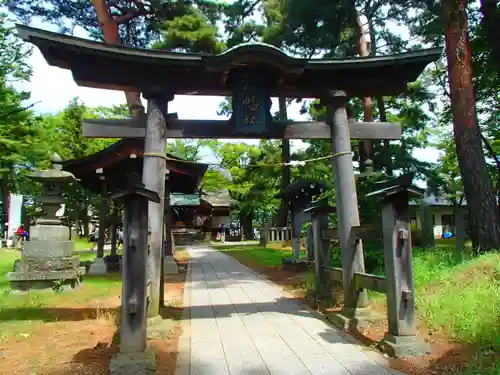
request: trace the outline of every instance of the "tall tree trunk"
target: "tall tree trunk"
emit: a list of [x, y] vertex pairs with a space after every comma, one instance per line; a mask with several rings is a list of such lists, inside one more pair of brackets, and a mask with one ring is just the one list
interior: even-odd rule
[[492, 60], [495, 64], [497, 72], [500, 74], [500, 43], [498, 42], [498, 38], [500, 34], [500, 10], [498, 7], [498, 0], [481, 0], [481, 12], [483, 16], [482, 22], [484, 26], [486, 33], [488, 43], [487, 44], [491, 50]]
[[492, 147], [489, 141], [484, 135], [481, 131], [480, 135], [483, 143], [488, 152], [490, 157], [493, 158], [497, 167], [497, 179], [495, 184], [495, 188], [494, 188], [497, 199], [497, 207], [499, 211], [499, 216], [500, 214], [500, 160], [494, 149]]
[[242, 238], [244, 237], [248, 242], [248, 240], [252, 240], [254, 239], [253, 230], [252, 215], [250, 214], [242, 214], [244, 215], [240, 215], [240, 222], [242, 233]]
[[[109, 9], [104, 0], [92, 0], [93, 5], [103, 34], [103, 38], [106, 43], [114, 45], [121, 45], [122, 43], [120, 38], [118, 29], [119, 25], [110, 14]], [[140, 94], [139, 92], [125, 92], [126, 101], [132, 117], [135, 117], [145, 115], [145, 110], [142, 104]]]
[[[361, 57], [365, 57], [369, 56], [369, 52], [368, 45], [365, 34], [362, 20], [361, 19], [361, 15], [358, 11], [356, 18], [357, 26], [358, 48], [358, 52]], [[359, 156], [360, 154], [359, 166], [360, 172], [364, 172], [366, 168], [365, 169], [365, 164], [367, 159], [372, 159], [373, 149], [373, 144], [371, 140], [366, 140], [359, 143]], [[373, 122], [372, 97], [363, 97], [363, 105], [364, 109], [363, 114], [363, 121], [368, 122]]]
[[[278, 213], [277, 222], [277, 226], [285, 227], [288, 223], [289, 203], [287, 198], [283, 197], [281, 201]], [[288, 186], [291, 181], [290, 170], [290, 166], [285, 166], [282, 170], [282, 175], [281, 188], [282, 190]], [[279, 120], [287, 120], [287, 114], [286, 97], [279, 97]], [[290, 141], [283, 139], [282, 144], [283, 162], [286, 163], [290, 161]]]
[[471, 227], [471, 237], [475, 251], [496, 249], [500, 248], [500, 221], [491, 178], [487, 170], [476, 114], [476, 106], [472, 81], [472, 76], [467, 14], [467, 0], [443, 0], [443, 12], [448, 70], [455, 140], [458, 159], [468, 207]]
[[[384, 140], [383, 142], [382, 165], [385, 167], [387, 175], [392, 176], [393, 172], [392, 167], [392, 158], [390, 144], [390, 140]], [[370, 36], [370, 46], [371, 56], [376, 56], [377, 52], [376, 41], [376, 34], [372, 19], [368, 19], [369, 30]], [[387, 122], [387, 116], [385, 104], [383, 97], [379, 95], [380, 96], [376, 96], [377, 107], [379, 114], [379, 118], [381, 122]]]

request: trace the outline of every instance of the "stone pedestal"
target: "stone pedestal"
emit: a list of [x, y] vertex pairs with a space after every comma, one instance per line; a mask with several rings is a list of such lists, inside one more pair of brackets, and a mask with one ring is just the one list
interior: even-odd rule
[[174, 256], [170, 255], [168, 255], [164, 257], [163, 266], [163, 271], [165, 275], [171, 274], [170, 275], [179, 273], [178, 270], [177, 262], [175, 260]]
[[109, 369], [110, 367], [110, 375], [154, 375], [156, 372], [156, 354], [152, 351], [144, 351], [146, 352], [123, 353], [118, 353], [113, 356], [110, 362]]
[[80, 282], [85, 273], [85, 267], [79, 267], [80, 262], [78, 256], [73, 256], [73, 242], [68, 240], [69, 232], [69, 228], [61, 225], [37, 225], [31, 228], [31, 240], [24, 243], [21, 260], [15, 263], [13, 272], [7, 273], [7, 278], [11, 283], [13, 289], [26, 291], [32, 289], [51, 289], [56, 286], [60, 288], [66, 285], [74, 287]]
[[88, 271], [88, 275], [105, 275], [107, 272], [107, 265], [104, 259], [105, 258], [97, 258], [90, 266], [89, 270]]
[[119, 255], [110, 255], [104, 257], [104, 262], [106, 263], [107, 271], [118, 271], [121, 269], [121, 265], [120, 267], [122, 257]]
[[426, 343], [421, 340], [414, 335], [408, 336], [396, 336], [389, 333], [386, 333], [383, 340], [380, 342], [379, 346], [382, 351], [392, 357], [397, 357], [420, 356], [430, 352], [430, 346]]

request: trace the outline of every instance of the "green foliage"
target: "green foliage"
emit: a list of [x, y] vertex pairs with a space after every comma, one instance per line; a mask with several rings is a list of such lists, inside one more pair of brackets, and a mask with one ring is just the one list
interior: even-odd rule
[[[192, 11], [192, 3], [196, 3], [198, 9], [208, 18], [212, 20], [220, 6], [210, 0], [197, 0], [193, 2], [179, 2], [174, 0], [156, 1], [146, 1], [119, 0], [108, 4], [111, 15], [119, 25], [119, 33], [123, 44], [144, 47], [148, 46], [160, 36], [160, 27], [164, 22], [178, 18]], [[58, 26], [61, 33], [70, 34], [78, 27], [86, 31], [93, 39], [102, 40], [102, 34], [92, 2], [85, 0], [52, 0], [41, 2], [37, 0], [24, 0], [20, 1], [6, 0], [6, 7], [24, 23], [29, 24], [34, 17], [39, 17], [45, 22]]]
[[225, 45], [218, 40], [217, 31], [214, 25], [209, 23], [207, 17], [203, 15], [199, 9], [192, 7], [186, 14], [164, 22], [160, 26], [163, 36], [163, 40], [153, 44], [153, 48], [160, 49], [177, 50], [187, 52], [210, 53], [220, 53], [225, 49]]
[[[39, 124], [39, 120], [29, 109], [23, 101], [29, 99], [29, 94], [15, 89], [13, 85], [24, 81], [29, 78], [31, 71], [26, 61], [30, 51], [17, 39], [7, 18], [4, 14], [0, 14], [0, 45], [2, 49], [0, 60], [0, 201], [7, 203], [9, 192], [32, 192], [32, 184], [26, 184], [25, 174], [33, 169], [37, 159], [44, 156], [48, 149], [47, 145], [39, 140], [43, 130]], [[5, 217], [3, 211], [0, 217], [0, 232], [3, 232]]]
[[180, 140], [176, 139], [174, 140], [169, 140], [167, 143], [167, 153], [179, 158], [189, 161], [194, 162], [200, 162], [200, 158], [202, 157], [201, 151], [202, 152], [204, 148], [206, 150], [213, 149], [219, 143], [214, 140]]
[[497, 352], [500, 350], [500, 342], [497, 333], [500, 328], [500, 321], [498, 321], [498, 307], [500, 303], [500, 256], [496, 254], [488, 254], [474, 259], [462, 261], [457, 258], [453, 249], [442, 250], [418, 251], [414, 252], [414, 271], [417, 301], [420, 316], [425, 319], [427, 325], [436, 329], [442, 329], [449, 336], [464, 343], [480, 345]]
[[0, 57], [0, 81], [4, 84], [8, 81], [22, 80], [23, 81], [29, 79], [31, 72], [31, 67], [27, 64], [27, 60], [32, 51], [16, 37], [12, 25], [9, 25], [9, 20], [6, 14], [0, 12], [0, 49], [2, 53]]
[[209, 167], [205, 173], [202, 180], [201, 185], [202, 190], [206, 192], [215, 192], [221, 189], [221, 187], [225, 187], [230, 183], [230, 179], [227, 178], [219, 168], [215, 167]]
[[411, 227], [411, 234], [412, 246], [417, 247], [421, 246], [422, 244], [422, 231], [418, 228], [416, 224], [411, 224], [410, 229]]
[[241, 218], [245, 217], [249, 220], [256, 220], [261, 223], [267, 220], [269, 215], [276, 211], [278, 202], [273, 196], [278, 192], [280, 179], [279, 167], [271, 165], [281, 162], [281, 151], [279, 147], [279, 142], [271, 141], [261, 141], [258, 148], [244, 143], [220, 143], [212, 145], [224, 171], [212, 169], [204, 180], [206, 185], [211, 186], [222, 183], [219, 187], [227, 187], [232, 198], [238, 201], [237, 213]]
[[55, 292], [61, 292], [64, 290], [64, 286], [66, 282], [66, 279], [60, 279], [53, 282], [52, 290]]
[[[383, 247], [378, 243], [367, 241], [363, 241], [363, 246], [365, 266], [365, 272], [380, 275], [384, 275], [384, 260]], [[338, 245], [331, 246], [332, 256], [332, 261], [331, 266], [336, 267], [342, 267], [341, 260], [341, 254], [340, 249]]]

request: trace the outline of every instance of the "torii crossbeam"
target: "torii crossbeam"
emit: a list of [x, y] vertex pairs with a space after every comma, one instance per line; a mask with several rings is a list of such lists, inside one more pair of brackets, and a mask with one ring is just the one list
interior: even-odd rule
[[[230, 120], [180, 120], [173, 116], [167, 117], [168, 125], [168, 138], [179, 139], [307, 139], [331, 139], [331, 127], [323, 122], [306, 121], [302, 122], [286, 121], [274, 121], [269, 125], [264, 133], [240, 132], [235, 132]], [[83, 136], [93, 138], [144, 138], [146, 134], [147, 118], [134, 120], [85, 119], [83, 126]], [[401, 125], [397, 123], [381, 122], [361, 122], [349, 121], [350, 138], [362, 140], [372, 139], [385, 140], [396, 140], [401, 139], [402, 132]]]

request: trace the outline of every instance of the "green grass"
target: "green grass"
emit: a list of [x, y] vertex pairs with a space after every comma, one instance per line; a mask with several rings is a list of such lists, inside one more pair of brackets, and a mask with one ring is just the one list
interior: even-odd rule
[[227, 253], [238, 260], [246, 261], [246, 263], [269, 267], [279, 267], [282, 263], [282, 258], [292, 256], [292, 251], [287, 249], [283, 250], [279, 250], [268, 248], [261, 246], [250, 246], [247, 245], [243, 246], [231, 246], [217, 247], [221, 251]]
[[79, 238], [75, 240], [74, 241], [74, 250], [89, 250], [93, 248], [94, 244], [86, 239], [83, 239]]
[[81, 262], [90, 261], [92, 261], [96, 259], [97, 254], [96, 252], [92, 252], [88, 251], [90, 252], [79, 252], [75, 254], [79, 256]]
[[20, 258], [20, 252], [15, 250], [2, 250], [0, 252], [0, 343], [8, 341], [11, 337], [28, 334], [37, 328], [41, 324], [45, 322], [53, 322], [63, 319], [67, 319], [66, 315], [75, 313], [82, 316], [95, 314], [96, 307], [86, 308], [85, 306], [93, 304], [104, 297], [119, 295], [121, 286], [120, 276], [111, 274], [105, 277], [87, 277], [82, 284], [76, 290], [59, 292], [49, 291], [31, 291], [27, 293], [12, 293], [9, 283], [6, 279], [6, 273], [12, 271], [14, 261]]
[[495, 351], [500, 351], [500, 289], [500, 254], [496, 253], [483, 255], [474, 259], [457, 260], [452, 251], [425, 251], [415, 253], [414, 260], [414, 273], [418, 313], [429, 327], [441, 330], [454, 340], [469, 344], [480, 345]]
[[474, 258], [467, 253], [461, 260], [456, 255], [453, 248], [440, 247], [426, 251], [418, 249], [414, 252], [413, 258], [417, 313], [427, 327], [441, 331], [453, 341], [471, 345], [475, 348], [475, 354], [462, 375], [500, 375], [500, 333], [500, 253], [487, 254]]

